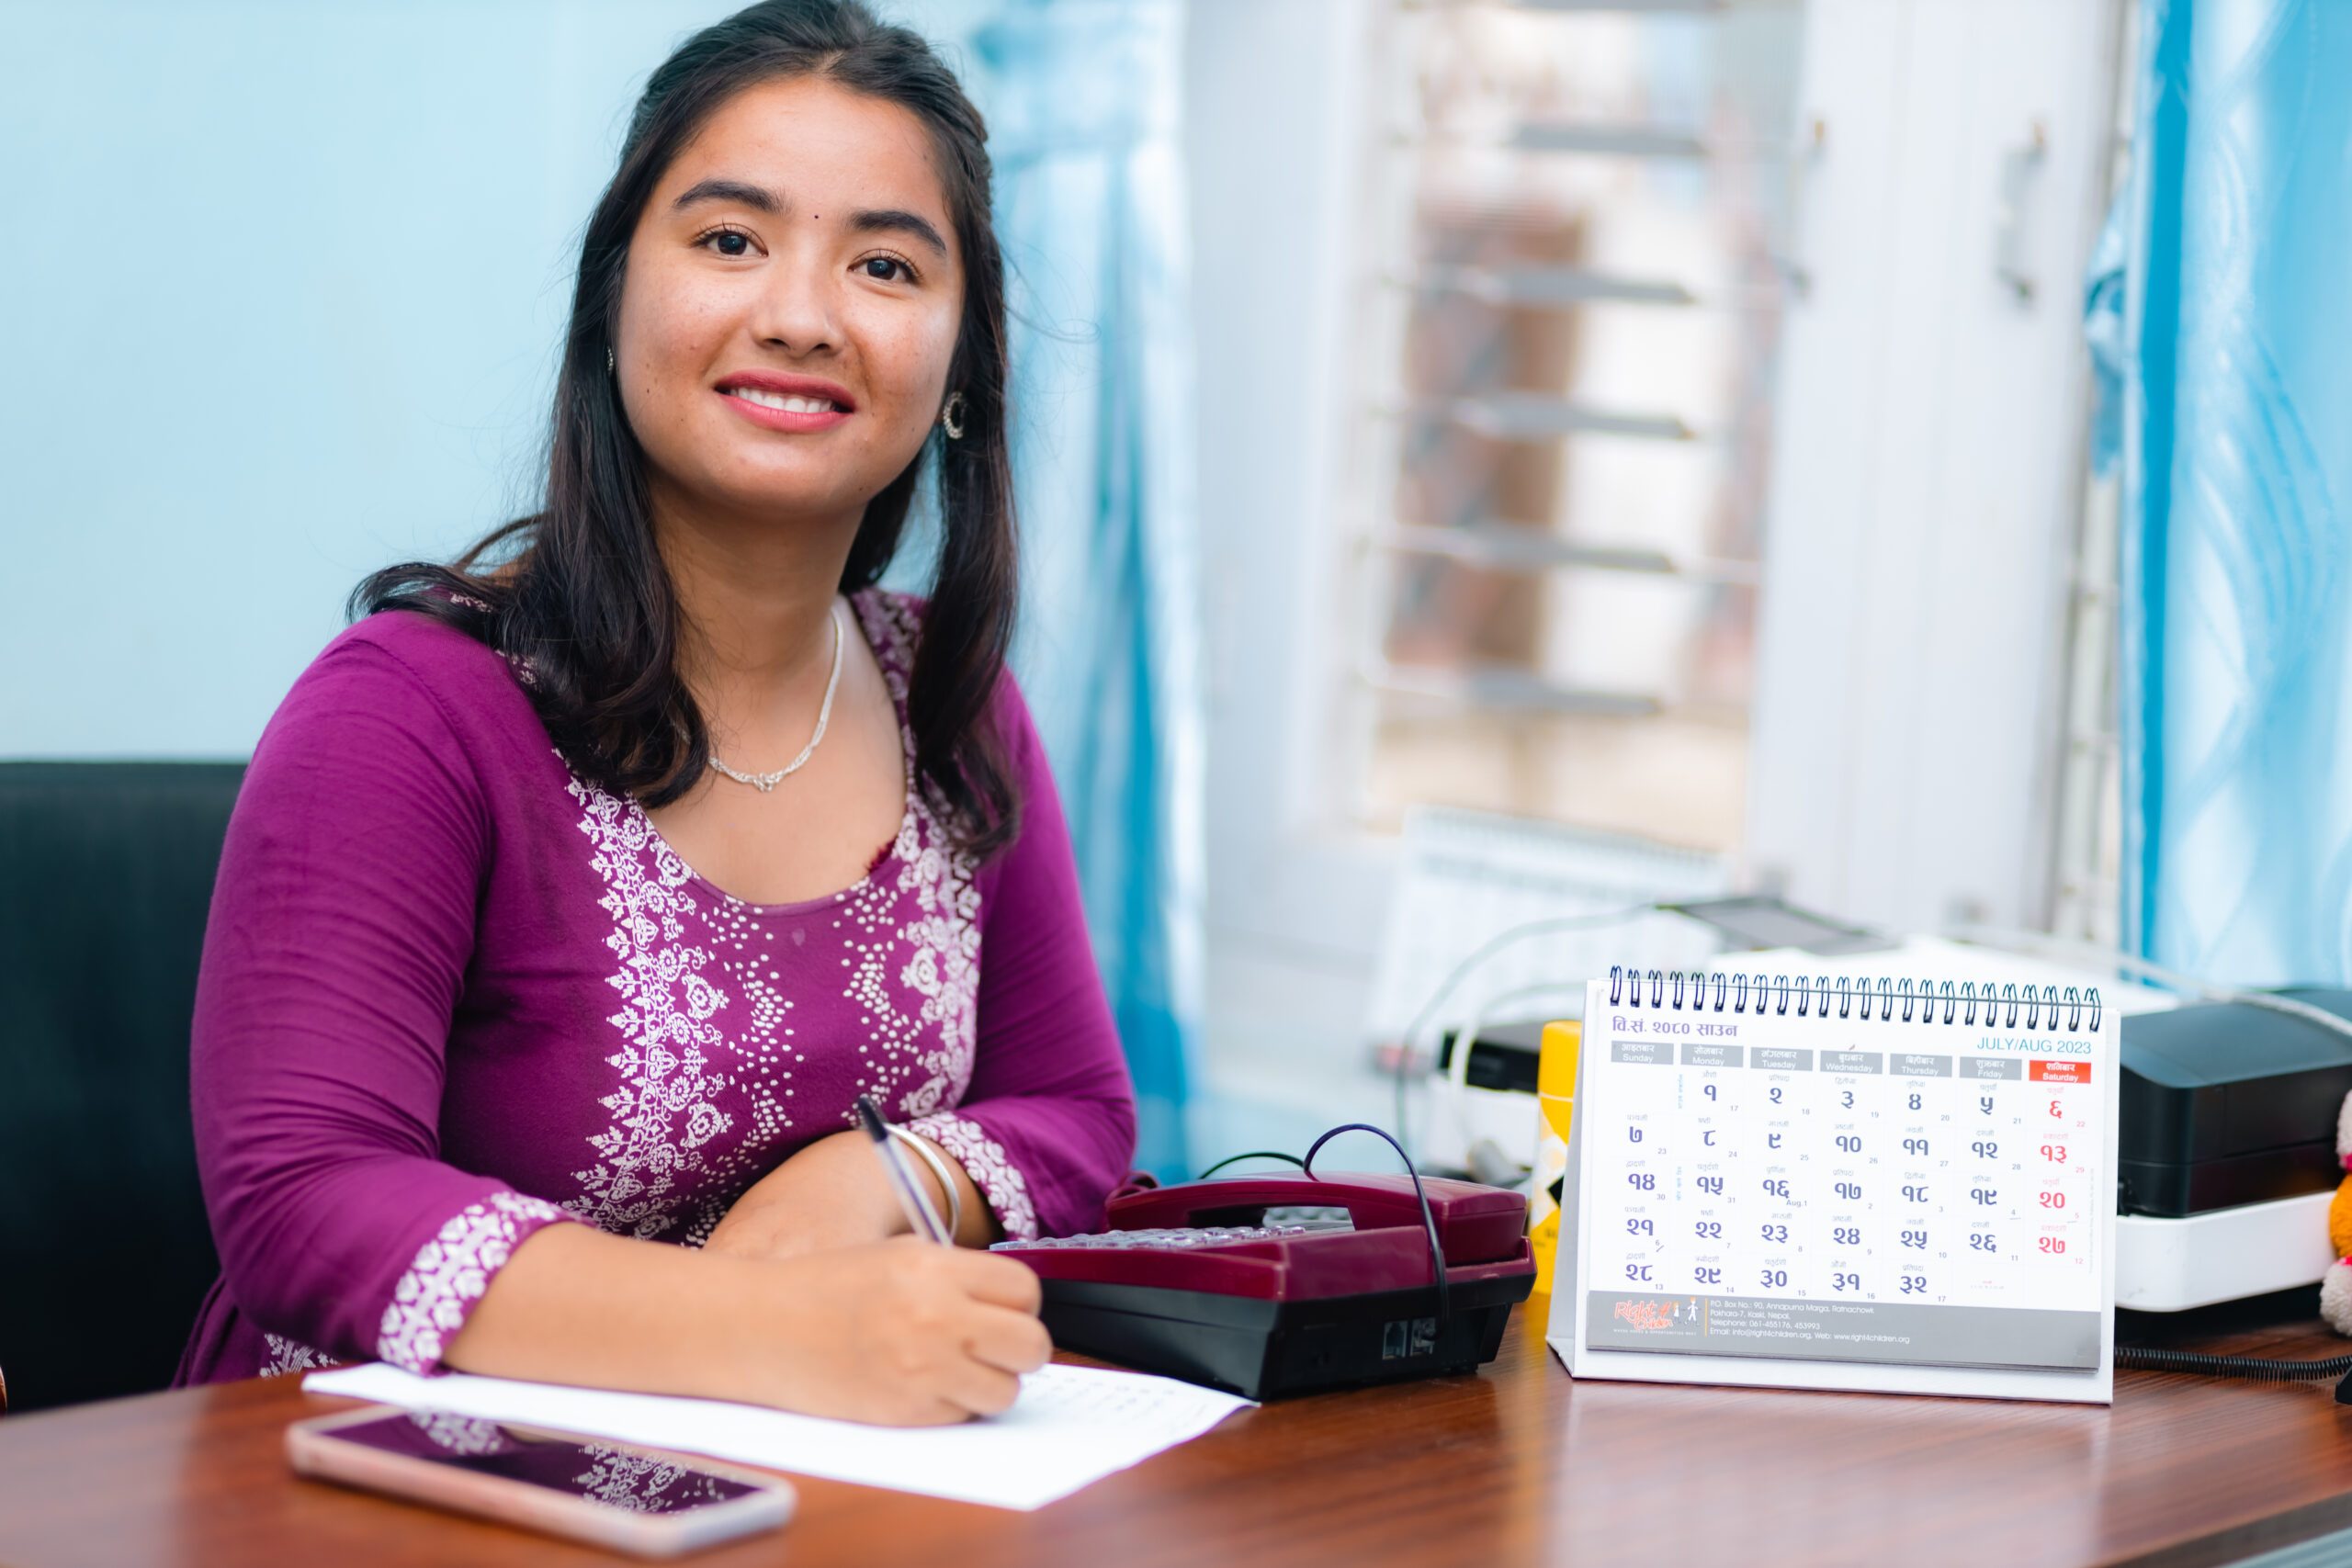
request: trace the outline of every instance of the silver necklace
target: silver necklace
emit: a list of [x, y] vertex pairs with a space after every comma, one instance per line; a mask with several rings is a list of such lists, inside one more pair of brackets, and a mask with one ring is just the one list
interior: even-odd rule
[[810, 759], [826, 732], [842, 666], [844, 639], [838, 604], [831, 612], [834, 637], [831, 668], [815, 728], [809, 741], [789, 763], [777, 771], [750, 775], [729, 766], [713, 753], [708, 759], [712, 767], [722, 775], [766, 793], [772, 791], [776, 784], [803, 767]]

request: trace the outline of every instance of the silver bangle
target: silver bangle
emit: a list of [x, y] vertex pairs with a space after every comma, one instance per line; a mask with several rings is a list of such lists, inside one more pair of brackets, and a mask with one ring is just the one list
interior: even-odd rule
[[904, 1142], [922, 1158], [938, 1179], [949, 1204], [946, 1229], [951, 1240], [960, 1234], [961, 1208], [960, 1191], [942, 1156], [927, 1140], [896, 1123], [887, 1123], [887, 1129], [892, 1136]]

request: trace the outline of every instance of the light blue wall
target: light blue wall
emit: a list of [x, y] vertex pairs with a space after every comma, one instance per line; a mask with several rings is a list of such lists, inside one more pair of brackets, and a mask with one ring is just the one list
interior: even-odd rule
[[[0, 757], [242, 757], [293, 678], [339, 626], [342, 599], [364, 572], [399, 558], [446, 555], [528, 502], [580, 228], [610, 169], [628, 109], [650, 71], [684, 34], [735, 8], [711, 0], [334, 0], [0, 1]], [[882, 4], [883, 13], [930, 32], [960, 14], [956, 0]]]

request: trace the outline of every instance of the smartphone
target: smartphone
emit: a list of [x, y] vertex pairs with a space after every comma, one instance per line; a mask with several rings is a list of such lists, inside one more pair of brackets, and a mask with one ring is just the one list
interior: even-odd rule
[[668, 1557], [785, 1525], [794, 1512], [797, 1495], [788, 1482], [672, 1453], [503, 1424], [447, 1412], [413, 1411], [377, 1405], [296, 1422], [287, 1431], [287, 1454], [297, 1473], [433, 1505], [643, 1557]]

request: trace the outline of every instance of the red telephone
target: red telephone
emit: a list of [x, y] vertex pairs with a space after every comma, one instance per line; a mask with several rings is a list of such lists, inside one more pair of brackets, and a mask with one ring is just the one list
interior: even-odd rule
[[1472, 1370], [1497, 1355], [1510, 1305], [1531, 1293], [1534, 1274], [1522, 1195], [1465, 1181], [1422, 1178], [1429, 1224], [1409, 1175], [1354, 1174], [1330, 1178], [1252, 1175], [1132, 1191], [1110, 1201], [1106, 1233], [997, 1245], [1042, 1276], [1045, 1322], [1057, 1346], [1258, 1398]]

